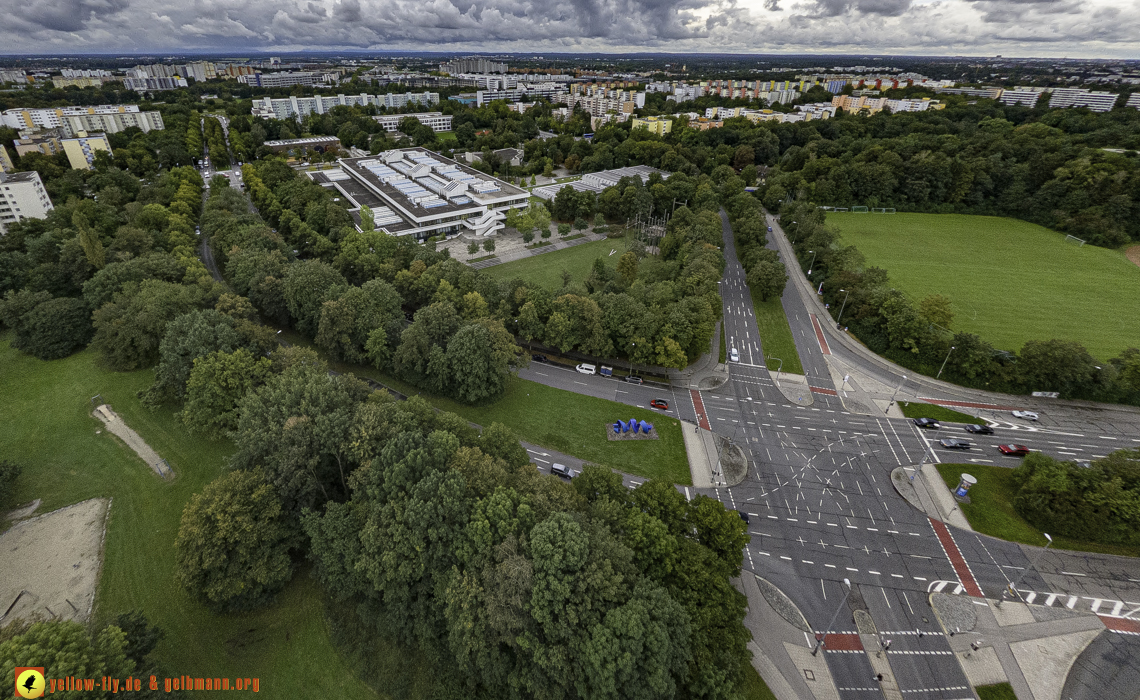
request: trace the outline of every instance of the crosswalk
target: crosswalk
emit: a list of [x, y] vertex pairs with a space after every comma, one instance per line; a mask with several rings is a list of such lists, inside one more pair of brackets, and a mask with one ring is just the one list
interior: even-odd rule
[[[1027, 604], [1051, 607], [1064, 608], [1078, 612], [1089, 612], [1099, 616], [1133, 620], [1140, 620], [1140, 603], [1088, 596], [1017, 589], [1018, 596]], [[929, 583], [927, 587], [927, 593], [937, 592], [952, 595], [965, 594], [965, 587], [958, 581], [937, 580]]]

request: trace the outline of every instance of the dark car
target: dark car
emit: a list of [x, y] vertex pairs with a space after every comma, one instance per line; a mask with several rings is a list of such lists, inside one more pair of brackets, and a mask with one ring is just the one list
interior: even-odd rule
[[650, 402], [651, 407], [662, 410], [669, 410], [669, 404], [667, 400], [658, 398], [654, 399]]
[[574, 475], [571, 469], [565, 465], [558, 463], [553, 463], [551, 467], [551, 473], [565, 479], [572, 479]]
[[643, 384], [643, 380], [641, 377], [637, 376], [630, 375], [625, 377], [624, 380], [628, 383], [639, 385]]
[[954, 438], [945, 438], [938, 441], [943, 448], [950, 449], [968, 449], [972, 446], [970, 442]]
[[1025, 456], [1030, 452], [1029, 448], [1023, 445], [1015, 444], [1004, 444], [999, 446], [999, 450], [1004, 454], [1008, 456]]
[[937, 429], [941, 427], [939, 422], [937, 420], [929, 418], [915, 418], [912, 422], [920, 428], [927, 429]]
[[545, 363], [549, 361], [546, 355], [540, 354], [532, 354], [531, 358], [534, 362]]
[[984, 435], [991, 435], [995, 433], [992, 428], [988, 426], [973, 424], [965, 425], [965, 430], [973, 434]]

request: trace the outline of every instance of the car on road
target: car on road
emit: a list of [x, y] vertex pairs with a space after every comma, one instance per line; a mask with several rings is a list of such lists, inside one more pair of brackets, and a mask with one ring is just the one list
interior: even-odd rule
[[953, 438], [944, 438], [939, 441], [939, 443], [942, 447], [948, 449], [969, 449], [972, 445], [969, 441]]
[[1010, 413], [1015, 417], [1032, 421], [1037, 421], [1039, 417], [1036, 412], [1028, 411], [1015, 410]]
[[925, 429], [938, 429], [941, 427], [939, 422], [937, 420], [930, 418], [916, 418], [911, 420], [917, 427]]
[[738, 350], [735, 348], [731, 348], [730, 353], [730, 362], [739, 362], [740, 358]]
[[975, 424], [965, 425], [965, 431], [973, 434], [984, 435], [991, 435], [995, 433], [992, 428], [988, 426]]
[[771, 233], [773, 230], [774, 229], [770, 226], [767, 227], [767, 232]]
[[549, 361], [546, 355], [540, 354], [532, 354], [531, 358], [534, 362], [545, 363]]
[[669, 410], [669, 402], [665, 399], [656, 398], [656, 399], [651, 400], [650, 404], [652, 408], [663, 410]]
[[551, 474], [558, 476], [565, 479], [572, 479], [574, 475], [571, 469], [565, 465], [558, 463], [553, 463], [551, 467]]
[[637, 385], [643, 385], [643, 378], [638, 376], [630, 375], [624, 378], [625, 382]]
[[596, 374], [596, 366], [592, 364], [585, 363], [581, 363], [575, 367], [577, 372], [584, 374], [589, 374], [591, 375]]
[[1029, 448], [1023, 445], [1015, 444], [1004, 444], [997, 447], [1004, 455], [1011, 456], [1024, 456], [1030, 453]]

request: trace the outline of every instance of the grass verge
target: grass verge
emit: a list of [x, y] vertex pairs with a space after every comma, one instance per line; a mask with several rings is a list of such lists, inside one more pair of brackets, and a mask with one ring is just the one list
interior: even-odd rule
[[[570, 272], [571, 283], [583, 282], [589, 274], [595, 259], [599, 257], [608, 258], [610, 251], [617, 249], [612, 241], [602, 240], [579, 245], [493, 266], [481, 271], [497, 279], [510, 279], [519, 278], [530, 284], [541, 286], [554, 290], [562, 288], [562, 270]], [[616, 252], [615, 259], [611, 264], [616, 265]]]
[[[762, 678], [752, 665], [749, 662], [744, 669], [744, 678], [739, 688], [741, 697], [751, 700], [776, 700], [776, 697], [768, 687]], [[985, 697], [981, 700], [987, 700]]]
[[974, 687], [980, 700], [1018, 700], [1009, 682]]
[[760, 335], [763, 350], [766, 356], [783, 359], [782, 372], [800, 375], [804, 373], [786, 315], [779, 298], [774, 298], [764, 302], [760, 301], [754, 290], [751, 294], [758, 331]]
[[980, 422], [977, 417], [937, 405], [918, 402], [909, 402], [899, 401], [898, 405], [904, 416], [911, 418], [931, 418], [939, 421], [972, 424]]
[[831, 213], [826, 220], [840, 229], [843, 243], [856, 245], [870, 266], [882, 267], [890, 273], [891, 284], [917, 301], [933, 293], [950, 297], [955, 314], [953, 330], [975, 333], [1000, 349], [1019, 350], [1026, 341], [1056, 338], [1080, 342], [1095, 356], [1105, 360], [1140, 342], [1140, 331], [1133, 319], [1140, 316], [1140, 269], [1120, 251], [1067, 242], [1063, 234], [1017, 219], [981, 216], [921, 214], [878, 215]]
[[727, 353], [726, 336], [722, 324], [719, 343], [719, 357], [718, 362], [721, 364], [725, 364], [727, 359]]
[[[160, 664], [171, 672], [199, 676], [257, 677], [272, 697], [308, 697], [315, 694], [354, 698], [380, 697], [354, 677], [330, 641], [319, 587], [302, 568], [272, 606], [241, 615], [215, 615], [186, 595], [174, 582], [174, 543], [183, 507], [192, 495], [221, 473], [234, 444], [226, 440], [210, 441], [188, 435], [170, 409], [146, 410], [135, 394], [151, 384], [154, 372], [110, 373], [97, 368], [93, 350], [47, 363], [13, 351], [7, 336], [0, 336], [0, 414], [5, 416], [5, 430], [0, 433], [0, 453], [24, 465], [14, 499], [19, 503], [42, 498], [41, 513], [94, 497], [113, 497], [94, 618], [98, 624], [136, 607], [167, 633], [155, 652]], [[90, 415], [90, 398], [98, 394], [173, 467], [177, 477], [168, 483], [155, 476], [148, 466]]]
[[[1042, 532], [1029, 523], [1016, 512], [1013, 503], [1017, 490], [1013, 468], [973, 464], [940, 464], [937, 468], [948, 488], [955, 489], [963, 472], [973, 475], [978, 481], [969, 491], [970, 503], [961, 505], [961, 509], [973, 529], [980, 533], [1010, 541], [1043, 547], [1047, 542]], [[1092, 543], [1054, 535], [1054, 547], [1059, 549], [1110, 554], [1125, 556], [1140, 556], [1140, 548]]]

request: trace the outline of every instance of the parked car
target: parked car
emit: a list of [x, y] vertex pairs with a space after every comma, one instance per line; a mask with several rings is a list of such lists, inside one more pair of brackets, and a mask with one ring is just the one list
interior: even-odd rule
[[625, 382], [637, 385], [643, 384], [643, 378], [638, 376], [630, 375], [624, 378]]
[[1013, 416], [1019, 418], [1032, 421], [1037, 421], [1039, 417], [1036, 412], [1028, 411], [1022, 411], [1016, 410], [1011, 412]]
[[983, 435], [992, 435], [994, 432], [991, 427], [977, 424], [972, 424], [964, 426], [966, 431], [974, 434]]
[[592, 364], [582, 363], [576, 366], [576, 371], [583, 374], [589, 374], [591, 375], [596, 374], [596, 366]]
[[651, 407], [662, 410], [669, 410], [669, 405], [668, 401], [664, 399], [657, 398], [650, 401]]
[[972, 445], [969, 441], [953, 438], [942, 438], [939, 442], [942, 447], [948, 449], [969, 449]]
[[739, 352], [736, 348], [731, 348], [729, 356], [731, 362], [740, 362]]
[[939, 422], [937, 420], [929, 418], [916, 418], [911, 421], [920, 428], [927, 429], [938, 429], [941, 427]]
[[1023, 445], [1013, 444], [1005, 444], [999, 445], [998, 449], [1005, 455], [1010, 456], [1025, 456], [1030, 452], [1029, 448]]
[[547, 357], [543, 354], [532, 354], [531, 358], [534, 362], [545, 363], [549, 361]]
[[574, 475], [570, 468], [560, 463], [553, 463], [551, 467], [551, 474], [558, 476], [565, 479], [572, 479]]

